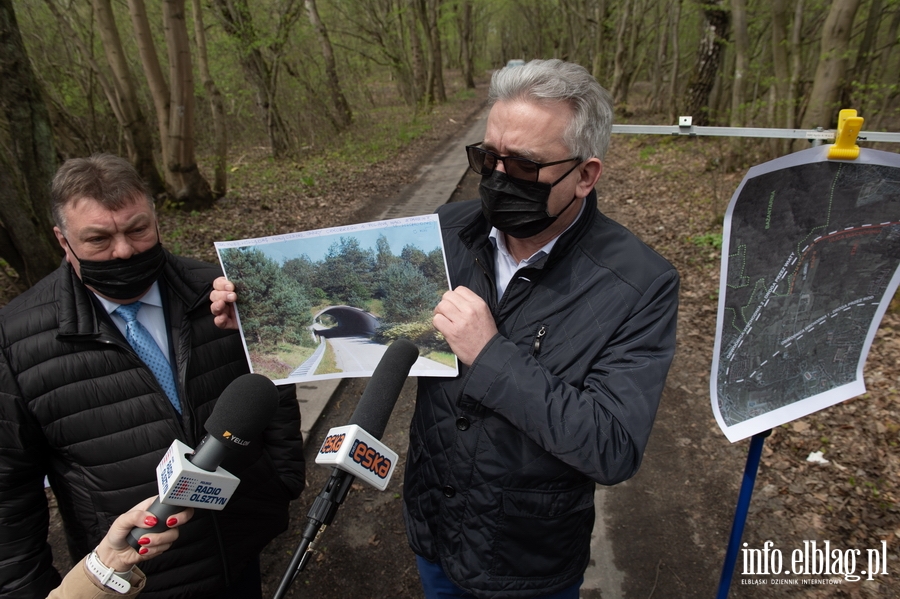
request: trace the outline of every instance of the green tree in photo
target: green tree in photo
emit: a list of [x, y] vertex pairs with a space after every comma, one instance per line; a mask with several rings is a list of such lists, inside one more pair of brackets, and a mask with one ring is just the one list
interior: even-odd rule
[[416, 267], [417, 269], [421, 270], [423, 265], [427, 260], [427, 255], [421, 249], [414, 245], [408, 244], [401, 249], [400, 260]]
[[427, 279], [440, 288], [445, 288], [447, 284], [447, 277], [443, 252], [439, 246], [428, 253], [426, 259], [420, 267], [423, 274]]
[[316, 285], [316, 281], [318, 274], [318, 265], [314, 262], [305, 254], [297, 258], [293, 258], [285, 261], [282, 268], [287, 276], [305, 288], [312, 288]]
[[374, 297], [378, 299], [383, 299], [386, 294], [385, 283], [385, 272], [391, 265], [396, 263], [401, 259], [392, 253], [389, 242], [386, 236], [381, 234], [376, 241], [375, 256], [374, 278], [376, 287], [374, 293]]
[[229, 248], [222, 251], [222, 261], [228, 277], [235, 282], [237, 292], [241, 298], [238, 310], [242, 328], [248, 343], [255, 343], [269, 347], [282, 342], [309, 346], [312, 342], [307, 330], [311, 323], [311, 304], [302, 286], [286, 274], [282, 267], [259, 250], [252, 247], [239, 248]]
[[405, 322], [415, 320], [429, 314], [439, 300], [440, 288], [424, 276], [420, 270], [410, 263], [401, 261], [390, 266], [385, 273], [385, 283], [386, 295], [383, 302], [385, 320], [389, 322]]
[[440, 288], [446, 287], [446, 274], [443, 255], [441, 248], [436, 248], [427, 253], [413, 245], [410, 244], [405, 246], [401, 252], [400, 261], [411, 265], [418, 269], [425, 278], [430, 282]]
[[359, 240], [353, 237], [343, 238], [331, 245], [319, 268], [318, 285], [325, 291], [332, 302], [345, 304], [361, 308], [374, 294], [374, 283], [373, 274], [375, 266], [374, 251], [361, 248]]

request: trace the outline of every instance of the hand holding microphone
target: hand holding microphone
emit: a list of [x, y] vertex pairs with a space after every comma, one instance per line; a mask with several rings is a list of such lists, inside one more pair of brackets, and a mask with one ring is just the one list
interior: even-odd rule
[[136, 549], [140, 548], [139, 540], [145, 533], [167, 531], [166, 520], [186, 507], [220, 510], [224, 508], [239, 483], [238, 479], [218, 466], [230, 452], [241, 451], [258, 443], [261, 434], [273, 417], [278, 405], [278, 393], [274, 383], [262, 375], [245, 374], [232, 381], [222, 393], [204, 426], [207, 434], [194, 451], [176, 439], [164, 456], [157, 468], [158, 497], [148, 509], [158, 519], [158, 524], [150, 529], [134, 527], [128, 537], [129, 544]]
[[[179, 536], [178, 527], [191, 520], [194, 513], [193, 508], [178, 508], [172, 516], [168, 517], [164, 527], [164, 532], [150, 534], [150, 524], [157, 521], [155, 516], [146, 516], [151, 504], [159, 498], [148, 497], [130, 510], [116, 518], [95, 550], [103, 564], [120, 571], [157, 556], [169, 549]], [[129, 535], [132, 530], [144, 531], [141, 537], [144, 541], [137, 553], [130, 549]]]

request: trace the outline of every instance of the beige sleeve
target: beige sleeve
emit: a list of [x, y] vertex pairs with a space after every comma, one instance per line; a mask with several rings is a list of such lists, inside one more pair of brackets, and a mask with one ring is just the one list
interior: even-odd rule
[[145, 586], [146, 578], [139, 568], [134, 568], [131, 580], [132, 587], [128, 593], [122, 594], [101, 585], [98, 579], [88, 571], [85, 565], [85, 557], [64, 577], [60, 586], [53, 590], [47, 599], [102, 599], [126, 597], [136, 597]]

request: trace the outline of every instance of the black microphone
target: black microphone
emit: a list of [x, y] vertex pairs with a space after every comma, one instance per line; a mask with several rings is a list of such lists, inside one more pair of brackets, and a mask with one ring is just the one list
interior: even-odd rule
[[349, 424], [356, 424], [377, 439], [381, 439], [394, 406], [412, 367], [419, 356], [419, 350], [412, 342], [404, 338], [397, 338], [386, 350], [367, 385], [351, 418]]
[[[389, 345], [369, 381], [350, 420], [350, 425], [356, 425], [377, 441], [383, 434], [392, 411], [412, 367], [419, 355], [418, 349], [410, 340], [399, 338]], [[309, 559], [312, 542], [333, 520], [338, 507], [342, 504], [358, 471], [358, 464], [343, 470], [341, 465], [334, 468], [330, 477], [308, 512], [308, 524], [302, 535], [302, 539], [275, 595], [275, 599], [283, 597], [290, 585]]]
[[232, 381], [221, 394], [204, 426], [208, 434], [203, 439], [188, 459], [196, 466], [210, 472], [215, 471], [229, 450], [246, 448], [259, 441], [259, 437], [274, 416], [279, 401], [278, 390], [272, 381], [266, 377], [258, 374], [245, 374]]
[[[238, 479], [218, 466], [233, 451], [240, 451], [259, 443], [261, 434], [273, 417], [279, 402], [277, 389], [272, 381], [260, 374], [245, 374], [232, 381], [221, 394], [204, 426], [207, 433], [193, 452], [176, 438], [157, 468], [157, 477], [160, 494], [148, 510], [157, 517], [158, 523], [152, 528], [133, 527], [128, 537], [129, 544], [136, 549], [140, 548], [138, 541], [146, 533], [167, 531], [166, 519], [188, 507], [222, 510], [239, 483]], [[200, 485], [196, 484], [198, 472], [203, 477]]]

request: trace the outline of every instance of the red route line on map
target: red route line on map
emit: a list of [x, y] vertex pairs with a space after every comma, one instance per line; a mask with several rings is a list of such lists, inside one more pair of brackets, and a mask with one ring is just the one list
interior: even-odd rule
[[794, 285], [799, 272], [807, 256], [819, 242], [826, 241], [830, 243], [844, 239], [878, 233], [885, 227], [900, 224], [900, 221], [890, 221], [875, 225], [871, 224], [866, 224], [851, 228], [833, 232], [816, 238], [803, 252], [798, 261], [789, 286], [788, 295], [793, 294]]

